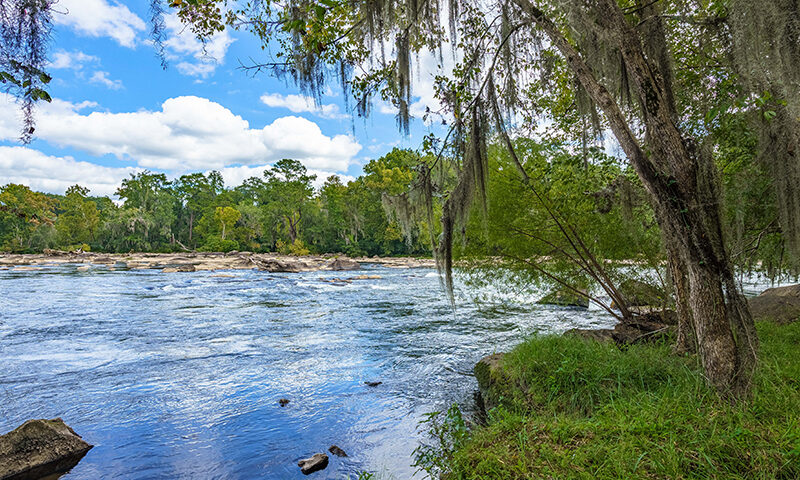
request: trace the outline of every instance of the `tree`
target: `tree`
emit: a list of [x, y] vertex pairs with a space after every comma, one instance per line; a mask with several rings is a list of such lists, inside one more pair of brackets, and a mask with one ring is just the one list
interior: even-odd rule
[[[443, 205], [442, 236], [437, 248], [449, 277], [454, 229], [465, 222], [474, 199], [486, 210], [486, 136], [493, 131], [506, 136], [508, 113], [514, 113], [524, 83], [546, 88], [555, 72], [573, 81], [561, 83], [561, 92], [571, 96], [597, 129], [610, 129], [648, 193], [661, 230], [675, 286], [680, 322], [679, 348], [690, 348], [694, 337], [709, 383], [722, 394], [733, 399], [747, 395], [756, 361], [757, 339], [747, 304], [736, 283], [723, 235], [713, 155], [696, 139], [696, 132], [681, 124], [672, 68], [670, 41], [685, 41], [694, 30], [667, 24], [667, 13], [691, 11], [691, 18], [706, 13], [692, 3], [595, 0], [589, 2], [502, 0], [492, 5], [493, 12], [473, 2], [450, 2], [450, 34], [465, 59], [455, 68], [456, 79], [439, 78], [439, 94], [452, 116], [453, 157], [459, 161], [459, 180]], [[370, 60], [377, 67], [350, 80], [362, 100], [376, 90], [396, 103], [400, 126], [407, 129], [411, 92], [410, 57], [414, 51], [437, 48], [443, 38], [439, 3], [406, 2], [398, 5], [375, 2], [285, 5], [267, 2], [246, 6], [228, 16], [228, 24], [250, 29], [269, 44], [275, 36], [283, 38], [284, 57], [296, 81], [313, 92], [318, 91], [328, 65], [337, 65], [345, 77], [352, 67]], [[181, 7], [182, 18], [189, 20], [200, 11], [206, 24], [218, 2], [209, 1]], [[372, 47], [389, 39], [395, 40], [394, 58], [386, 60]], [[421, 180], [422, 199], [430, 205], [433, 187], [427, 174]], [[204, 24], [195, 23], [196, 32], [202, 37]]]
[[241, 213], [233, 207], [216, 207], [214, 218], [219, 222], [221, 230], [221, 239], [225, 241], [226, 232], [231, 230], [236, 223], [241, 217]]
[[315, 175], [308, 175], [307, 170], [299, 161], [290, 159], [282, 159], [274, 164], [273, 168], [264, 172], [268, 194], [265, 204], [267, 216], [277, 219], [283, 224], [284, 232], [288, 235], [290, 243], [294, 244], [300, 236], [300, 227], [304, 212], [309, 207], [308, 202], [312, 195], [313, 191], [311, 183], [316, 177]]
[[224, 189], [224, 183], [220, 173], [216, 171], [212, 171], [207, 176], [201, 173], [194, 173], [182, 176], [174, 182], [173, 187], [178, 197], [182, 201], [183, 211], [187, 214], [188, 232], [187, 244], [194, 248], [195, 243], [193, 236], [196, 219], [202, 216], [203, 212], [210, 207], [216, 198]]
[[79, 185], [73, 185], [67, 189], [64, 199], [60, 203], [59, 207], [61, 211], [55, 223], [61, 245], [69, 246], [79, 244], [89, 244], [94, 242], [100, 221], [100, 217], [95, 202], [87, 199], [88, 189]]
[[56, 201], [45, 194], [34, 192], [27, 186], [16, 184], [8, 184], [0, 188], [0, 246], [3, 250], [18, 251], [46, 248], [52, 246], [53, 233], [53, 225], [56, 216], [54, 210]]

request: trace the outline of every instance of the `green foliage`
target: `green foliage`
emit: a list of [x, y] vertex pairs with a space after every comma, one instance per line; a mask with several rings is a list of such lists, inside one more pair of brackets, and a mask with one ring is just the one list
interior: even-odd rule
[[250, 178], [234, 189], [226, 189], [220, 172], [186, 174], [171, 182], [164, 174], [144, 171], [125, 178], [116, 192], [122, 204], [118, 206], [107, 197], [90, 197], [86, 188], [77, 185], [69, 188], [64, 196], [37, 193], [24, 186], [10, 184], [0, 188], [0, 248], [7, 251], [40, 251], [44, 248], [69, 248], [86, 243], [92, 250], [109, 252], [152, 251], [166, 252], [200, 248], [205, 251], [280, 251], [294, 255], [307, 255], [312, 252], [346, 253], [350, 255], [400, 255], [429, 253], [428, 245], [418, 241], [412, 247], [403, 242], [399, 226], [388, 219], [381, 205], [383, 194], [401, 192], [413, 176], [412, 168], [419, 157], [410, 151], [395, 150], [383, 158], [371, 161], [364, 176], [345, 184], [336, 176], [330, 177], [318, 192], [311, 184], [315, 179], [299, 161], [286, 159], [279, 161], [260, 178]]
[[752, 400], [733, 405], [723, 401], [705, 385], [702, 374], [693, 358], [673, 356], [667, 345], [632, 346], [622, 351], [613, 345], [567, 337], [544, 336], [529, 339], [505, 356], [503, 373], [509, 380], [502, 405], [490, 413], [488, 426], [474, 429], [441, 467], [447, 479], [616, 478], [797, 478], [800, 474], [800, 391], [798, 385], [800, 362], [793, 350], [800, 340], [800, 322], [788, 326], [758, 325], [763, 349]]
[[435, 478], [438, 472], [446, 471], [453, 460], [453, 456], [463, 447], [468, 438], [468, 431], [460, 410], [457, 404], [453, 404], [446, 412], [433, 412], [426, 415], [426, 419], [420, 422], [420, 427], [427, 430], [431, 442], [420, 444], [414, 451], [415, 461], [413, 465], [420, 471], [427, 473], [431, 478]]

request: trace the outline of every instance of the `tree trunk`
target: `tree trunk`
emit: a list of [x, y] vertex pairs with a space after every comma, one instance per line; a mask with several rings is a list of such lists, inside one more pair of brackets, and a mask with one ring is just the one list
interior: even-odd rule
[[669, 256], [685, 337], [693, 325], [696, 334], [698, 350], [708, 383], [723, 396], [735, 400], [748, 395], [755, 363], [758, 342], [752, 318], [742, 295], [736, 285], [729, 259], [724, 247], [713, 161], [699, 149], [693, 140], [681, 132], [675, 122], [675, 106], [665, 80], [660, 74], [657, 62], [648, 62], [639, 34], [628, 22], [615, 0], [598, 0], [598, 21], [620, 51], [641, 109], [641, 121], [646, 131], [646, 150], [632, 131], [616, 100], [597, 79], [580, 54], [546, 15], [527, 0], [514, 0], [545, 32], [564, 57], [586, 91], [605, 114], [612, 130], [650, 196]]

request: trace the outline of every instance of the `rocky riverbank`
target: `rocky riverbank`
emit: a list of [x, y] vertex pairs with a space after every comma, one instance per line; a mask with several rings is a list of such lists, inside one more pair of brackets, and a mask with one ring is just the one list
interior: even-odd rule
[[100, 268], [124, 270], [156, 269], [166, 273], [204, 271], [254, 269], [271, 272], [293, 272], [358, 270], [365, 264], [375, 264], [392, 268], [432, 268], [436, 265], [432, 259], [426, 259], [399, 257], [363, 257], [351, 258], [343, 256], [328, 255], [296, 257], [271, 253], [263, 254], [248, 252], [236, 252], [222, 253], [210, 252], [109, 254], [89, 252], [75, 252], [47, 251], [42, 254], [0, 254], [0, 269], [27, 270], [35, 270], [50, 266], [74, 265], [78, 271], [88, 271], [94, 268]]

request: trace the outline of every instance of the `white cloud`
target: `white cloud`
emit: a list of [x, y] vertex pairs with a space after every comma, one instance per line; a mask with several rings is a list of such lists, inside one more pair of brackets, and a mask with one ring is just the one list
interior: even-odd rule
[[104, 71], [95, 71], [91, 77], [89, 82], [100, 84], [110, 89], [114, 90], [118, 90], [124, 87], [121, 80], [114, 80], [109, 78], [109, 73]]
[[[284, 158], [298, 159], [308, 168], [329, 172], [345, 172], [362, 147], [351, 135], [326, 136], [315, 123], [303, 118], [292, 116], [279, 118], [260, 129], [250, 127], [248, 122], [221, 105], [204, 98], [185, 96], [167, 99], [159, 112], [143, 110], [135, 112], [115, 113], [96, 111], [85, 114], [81, 110], [95, 107], [90, 103], [74, 104], [56, 99], [50, 104], [43, 104], [37, 112], [37, 138], [57, 146], [74, 148], [95, 156], [111, 154], [120, 159], [136, 162], [137, 166], [177, 173], [191, 171], [218, 169], [240, 165], [265, 165]], [[0, 140], [15, 140], [19, 134], [19, 114], [11, 96], [0, 93]]]
[[72, 69], [79, 70], [87, 63], [93, 63], [99, 61], [98, 57], [86, 54], [82, 52], [78, 51], [69, 52], [64, 50], [58, 50], [53, 55], [53, 60], [49, 63], [49, 68], [54, 69]]
[[53, 157], [28, 147], [18, 147], [0, 146], [0, 184], [13, 183], [24, 184], [37, 191], [63, 194], [68, 187], [75, 184], [79, 184], [90, 189], [91, 195], [113, 195], [122, 180], [131, 174], [142, 170], [130, 167], [118, 168], [107, 167], [83, 161], [77, 161], [70, 157]]
[[146, 30], [146, 24], [142, 19], [128, 9], [125, 5], [115, 2], [111, 4], [105, 0], [60, 0], [55, 7], [57, 12], [53, 17], [54, 23], [67, 26], [81, 34], [93, 37], [110, 37], [122, 46], [132, 48], [136, 47], [138, 32]]
[[192, 76], [206, 77], [214, 72], [217, 66], [223, 64], [228, 48], [234, 41], [226, 30], [216, 34], [203, 44], [195, 36], [190, 29], [183, 24], [177, 15], [171, 14], [164, 17], [168, 37], [164, 42], [168, 60], [177, 62], [176, 67], [181, 74]]
[[336, 104], [323, 104], [317, 105], [314, 99], [308, 96], [302, 95], [290, 94], [285, 96], [277, 93], [265, 94], [260, 97], [261, 102], [270, 107], [281, 108], [285, 108], [295, 113], [301, 113], [305, 112], [312, 113], [321, 117], [334, 119], [343, 118], [347, 118], [340, 111]]
[[[271, 169], [269, 165], [261, 165], [259, 166], [247, 166], [227, 167], [219, 170], [227, 187], [234, 187], [240, 185], [247, 179], [253, 177], [263, 178], [264, 171]], [[316, 175], [316, 179], [312, 183], [315, 188], [320, 188], [330, 175], [335, 175], [340, 177], [343, 183], [355, 180], [354, 177], [335, 172], [313, 169], [309, 169], [308, 173], [312, 175]]]

